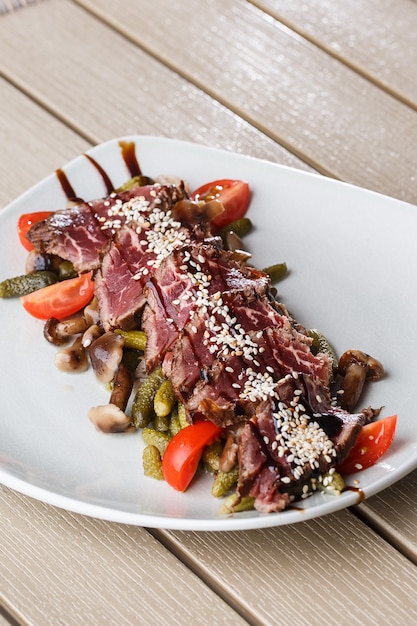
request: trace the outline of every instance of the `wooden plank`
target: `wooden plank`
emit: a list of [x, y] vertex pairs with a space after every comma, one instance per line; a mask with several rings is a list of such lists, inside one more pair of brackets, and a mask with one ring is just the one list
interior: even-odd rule
[[230, 586], [229, 594], [256, 616], [263, 624], [278, 625], [292, 623], [313, 625], [330, 624], [348, 624], [360, 626], [364, 624], [409, 624], [417, 621], [417, 597], [415, 593], [417, 578], [417, 568], [358, 521], [349, 512], [345, 511], [324, 518], [280, 528], [231, 533], [203, 533], [165, 532], [167, 545], [182, 554], [181, 558], [197, 569], [206, 568], [205, 577], [214, 583], [224, 580]]
[[363, 502], [360, 506], [355, 509], [362, 520], [369, 524], [382, 536], [395, 546], [412, 561], [417, 565], [417, 471], [415, 471], [398, 483]]
[[54, 118], [41, 108], [37, 106], [27, 97], [4, 80], [0, 78], [0, 98], [1, 104], [0, 127], [0, 143], [1, 147], [0, 156], [0, 207], [4, 206], [33, 185], [72, 158], [89, 148], [91, 144]]
[[92, 145], [125, 134], [145, 134], [172, 137], [245, 153], [302, 169], [312, 169], [291, 153], [198, 89], [71, 3], [49, 0], [33, 6], [30, 10], [7, 15], [0, 22], [0, 72], [82, 136]]
[[[213, 0], [205, 5], [204, 11], [197, 11], [193, 0], [173, 0], [167, 9], [165, 0], [156, 0], [151, 4], [143, 0], [116, 0], [110, 4], [104, 0], [77, 0], [83, 5], [179, 73], [215, 97], [323, 173], [406, 200], [417, 203], [417, 194], [415, 182], [414, 147], [417, 141], [417, 113], [279, 22], [244, 0]], [[144, 28], [143, 24], [152, 24], [151, 28]]]
[[0, 487], [0, 510], [2, 531], [0, 535], [0, 584], [1, 594], [7, 598], [6, 610], [21, 623], [21, 616], [31, 624], [51, 624], [96, 626], [102, 624], [132, 625], [140, 623], [158, 626], [162, 623], [185, 626], [191, 624], [207, 624], [206, 609], [210, 606], [210, 624], [246, 624], [244, 620], [172, 554], [144, 529], [103, 522], [67, 513], [14, 493], [8, 489]]
[[417, 83], [415, 79], [415, 64], [417, 56], [417, 4], [411, 0], [353, 0], [347, 3], [343, 0], [307, 0], [300, 3], [288, 2], [284, 0], [251, 0], [253, 4], [264, 10], [335, 57], [369, 78], [386, 90], [416, 109], [417, 105]]

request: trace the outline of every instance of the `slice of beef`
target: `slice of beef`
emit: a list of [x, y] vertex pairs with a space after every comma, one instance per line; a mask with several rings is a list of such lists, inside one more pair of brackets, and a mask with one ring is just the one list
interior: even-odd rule
[[184, 191], [174, 186], [148, 185], [117, 193], [113, 193], [105, 198], [88, 202], [82, 202], [72, 207], [57, 211], [46, 219], [32, 226], [27, 235], [37, 251], [44, 253], [53, 254], [72, 262], [78, 273], [97, 269], [100, 265], [102, 248], [125, 223], [140, 221], [157, 207], [164, 211], [171, 209], [172, 205], [184, 197]]
[[[146, 293], [148, 305], [145, 309], [142, 324], [147, 335], [146, 362], [148, 371], [152, 370], [156, 365], [162, 363], [166, 353], [172, 349], [180, 334], [185, 340], [198, 334], [198, 341], [204, 341], [203, 335], [211, 317], [215, 321], [214, 327], [220, 329], [227, 321], [220, 316], [229, 300], [240, 298], [241, 318], [249, 313], [248, 302], [264, 297], [268, 286], [268, 277], [254, 268], [245, 267], [233, 261], [231, 254], [222, 250], [218, 241], [209, 242], [205, 240], [191, 247], [185, 246], [175, 250], [155, 271], [146, 286]], [[276, 315], [268, 306], [267, 314], [259, 305], [257, 314], [253, 306], [251, 310], [254, 316]], [[211, 361], [213, 356], [209, 353]]]
[[255, 498], [255, 508], [260, 512], [282, 511], [288, 504], [292, 493], [297, 499], [303, 492], [303, 487], [309, 479], [314, 478], [343, 460], [351, 449], [362, 426], [371, 419], [368, 411], [351, 414], [331, 404], [327, 388], [307, 375], [298, 376], [288, 375], [277, 384], [275, 397], [259, 405], [254, 416], [241, 429], [238, 441], [239, 476], [238, 493], [240, 497], [249, 495]]
[[143, 288], [144, 281], [143, 268], [149, 255], [140, 242], [140, 235], [130, 227], [123, 227], [114, 237], [103, 250], [101, 265], [95, 276], [95, 293], [99, 307], [101, 324], [106, 331], [115, 328], [121, 328], [128, 331], [138, 326], [142, 309], [145, 303]]
[[32, 226], [27, 235], [34, 247], [39, 252], [58, 256], [73, 263], [75, 268], [79, 272], [94, 270], [99, 266], [99, 259], [100, 251], [109, 239], [109, 235], [103, 231], [93, 208], [84, 203], [74, 207], [57, 211], [48, 218]]
[[146, 361], [148, 372], [162, 362], [165, 375], [170, 377], [177, 396], [185, 405], [190, 418], [203, 417], [223, 426], [232, 424], [253, 413], [257, 404], [267, 397], [273, 395], [276, 382], [292, 371], [310, 374], [328, 384], [331, 373], [330, 360], [323, 355], [315, 356], [310, 351], [311, 339], [297, 329], [290, 318], [280, 313], [268, 298], [269, 280], [264, 273], [236, 262], [231, 254], [218, 247], [203, 242], [193, 247], [183, 247], [174, 251], [154, 273], [146, 287], [147, 304], [142, 323], [147, 336]]
[[[274, 318], [279, 319], [280, 325], [270, 326], [266, 328], [258, 327], [254, 331], [249, 327], [245, 328], [245, 333], [239, 336], [236, 350], [226, 344], [226, 353], [221, 352], [221, 343], [218, 351], [204, 362], [198, 352], [195, 369], [200, 368], [200, 375], [188, 391], [188, 396], [181, 386], [182, 398], [190, 415], [197, 415], [211, 420], [222, 426], [227, 426], [240, 420], [243, 415], [251, 415], [258, 404], [265, 399], [274, 395], [277, 382], [287, 375], [296, 372], [308, 374], [319, 381], [325, 388], [329, 383], [331, 372], [331, 365], [326, 355], [313, 356], [308, 338], [296, 331], [286, 317]], [[183, 368], [190, 368], [190, 363], [184, 360], [188, 353], [187, 347], [183, 349], [188, 340], [183, 335], [180, 344], [173, 349], [172, 370], [173, 384], [178, 386]], [[199, 340], [194, 343], [202, 352]], [[205, 376], [201, 375], [202, 368]]]

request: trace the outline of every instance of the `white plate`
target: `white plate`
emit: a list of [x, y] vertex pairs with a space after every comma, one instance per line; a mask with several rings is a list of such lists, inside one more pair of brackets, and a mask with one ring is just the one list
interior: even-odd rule
[[[280, 296], [294, 316], [307, 327], [322, 329], [339, 353], [349, 348], [360, 348], [381, 360], [387, 369], [385, 379], [369, 388], [363, 405], [384, 406], [381, 416], [398, 413], [397, 434], [392, 448], [375, 466], [354, 476], [361, 491], [346, 491], [339, 497], [317, 494], [292, 510], [277, 514], [260, 515], [253, 511], [229, 517], [219, 516], [220, 502], [210, 495], [211, 477], [198, 478], [186, 493], [180, 495], [164, 483], [143, 477], [141, 463], [142, 441], [139, 433], [107, 435], [97, 432], [87, 418], [88, 407], [108, 402], [108, 395], [91, 374], [65, 375], [53, 367], [55, 348], [42, 339], [42, 323], [26, 315], [18, 300], [1, 300], [0, 356], [2, 411], [0, 431], [0, 481], [11, 488], [51, 504], [89, 516], [143, 526], [190, 530], [231, 530], [267, 527], [299, 522], [355, 504], [362, 494], [367, 497], [394, 483], [417, 466], [417, 444], [415, 376], [417, 369], [417, 353], [411, 336], [417, 308], [415, 234], [417, 230], [417, 209], [411, 205], [342, 183], [256, 159], [168, 139], [136, 136], [123, 139], [136, 143], [136, 154], [143, 173], [150, 175], [173, 174], [188, 180], [192, 188], [215, 178], [242, 178], [250, 182], [253, 194], [250, 215], [256, 227], [246, 241], [258, 268], [286, 260], [291, 275], [279, 285]], [[23, 212], [63, 208], [67, 200], [54, 173], [24, 194], [0, 213], [0, 280], [24, 272], [25, 253], [16, 238], [16, 219]], [[107, 195], [102, 175], [83, 154], [63, 168], [75, 192], [88, 200]], [[130, 176], [116, 139], [91, 149], [89, 154], [101, 165], [116, 187]]]

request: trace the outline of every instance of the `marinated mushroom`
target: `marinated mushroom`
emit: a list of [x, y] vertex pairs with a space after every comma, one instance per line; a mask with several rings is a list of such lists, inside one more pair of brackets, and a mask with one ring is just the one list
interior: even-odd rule
[[378, 381], [384, 376], [384, 369], [382, 365], [378, 360], [359, 350], [348, 350], [342, 354], [339, 360], [338, 369], [338, 373], [344, 377], [341, 387], [342, 394], [340, 403], [342, 408], [348, 411], [352, 411], [358, 403], [361, 394], [366, 381]]
[[69, 341], [70, 337], [84, 332], [88, 326], [87, 322], [83, 316], [77, 316], [61, 321], [53, 317], [47, 320], [44, 326], [44, 336], [48, 342], [58, 346], [63, 345]]
[[98, 303], [97, 299], [94, 297], [88, 305], [84, 309], [83, 313], [89, 325], [94, 325], [98, 324], [100, 319]]
[[56, 353], [55, 358], [55, 366], [62, 371], [71, 372], [83, 372], [87, 370], [89, 365], [87, 355], [82, 345], [82, 337], [80, 336], [75, 339], [72, 345], [63, 348]]
[[226, 441], [220, 459], [219, 463], [219, 467], [221, 471], [226, 473], [231, 471], [235, 465], [237, 461], [238, 445], [236, 441], [236, 437], [234, 432], [230, 431], [227, 436]]
[[233, 231], [228, 231], [224, 236], [225, 243], [226, 249], [232, 252], [231, 258], [239, 262], [244, 263], [248, 261], [251, 257], [251, 254], [246, 251], [243, 243], [240, 237]]
[[82, 341], [84, 348], [88, 348], [91, 344], [103, 334], [102, 328], [97, 324], [93, 324], [87, 328], [83, 335]]
[[36, 271], [43, 271], [51, 269], [51, 261], [49, 256], [34, 250], [29, 252], [26, 260], [25, 269], [25, 273], [30, 273]]
[[127, 366], [122, 361], [119, 365], [114, 378], [112, 391], [109, 402], [115, 405], [124, 411], [128, 403], [133, 386], [133, 378], [131, 373]]
[[132, 375], [124, 363], [120, 363], [114, 378], [113, 388], [108, 405], [97, 406], [90, 409], [88, 414], [90, 419], [101, 432], [111, 433], [124, 432], [133, 427], [130, 418], [124, 413], [131, 393], [133, 384]]
[[99, 381], [107, 384], [113, 380], [122, 358], [124, 342], [123, 338], [119, 335], [111, 331], [107, 331], [92, 342], [88, 349], [88, 351], [93, 369]]
[[109, 403], [110, 404], [93, 407], [88, 411], [88, 416], [91, 421], [96, 427], [99, 430], [106, 433], [117, 433], [124, 432], [130, 429], [131, 425], [130, 419], [120, 408], [113, 404]]

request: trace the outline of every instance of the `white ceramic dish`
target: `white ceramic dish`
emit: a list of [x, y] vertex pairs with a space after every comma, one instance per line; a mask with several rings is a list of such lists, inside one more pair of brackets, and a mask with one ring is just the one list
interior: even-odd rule
[[[257, 226], [246, 241], [258, 268], [285, 260], [291, 275], [279, 285], [280, 297], [297, 319], [308, 327], [322, 329], [339, 353], [349, 348], [359, 348], [379, 358], [386, 367], [386, 379], [370, 387], [362, 404], [384, 407], [381, 416], [399, 413], [396, 437], [391, 450], [373, 467], [354, 476], [361, 495], [368, 497], [394, 483], [417, 466], [417, 442], [415, 376], [417, 369], [417, 354], [411, 335], [417, 311], [415, 233], [417, 229], [417, 208], [396, 200], [326, 178], [247, 157], [165, 138], [133, 136], [123, 139], [136, 144], [136, 155], [144, 175], [173, 174], [185, 178], [192, 188], [215, 178], [242, 178], [250, 182], [253, 197], [249, 215]], [[211, 477], [199, 478], [184, 495], [176, 492], [164, 483], [143, 477], [141, 466], [142, 443], [140, 434], [106, 435], [97, 432], [87, 418], [88, 407], [108, 401], [108, 395], [91, 374], [64, 375], [53, 364], [55, 349], [42, 338], [42, 323], [29, 317], [16, 299], [0, 301], [1, 373], [2, 416], [0, 430], [0, 482], [18, 491], [51, 504], [86, 515], [129, 524], [187, 530], [234, 530], [267, 527], [299, 522], [355, 504], [359, 497], [358, 492], [346, 490], [340, 497], [317, 494], [295, 509], [278, 514], [260, 515], [253, 511], [229, 517], [219, 516], [220, 502], [210, 495]], [[25, 254], [16, 237], [16, 218], [23, 212], [64, 207], [66, 199], [55, 173], [25, 193], [0, 213], [0, 280], [24, 271]], [[102, 175], [84, 154], [62, 168], [75, 191], [82, 198], [90, 199], [107, 195]], [[105, 170], [115, 187], [130, 177], [117, 139], [98, 146], [87, 153]]]

